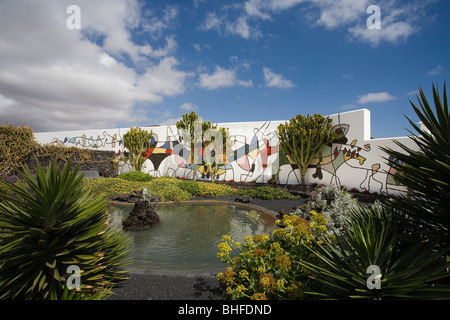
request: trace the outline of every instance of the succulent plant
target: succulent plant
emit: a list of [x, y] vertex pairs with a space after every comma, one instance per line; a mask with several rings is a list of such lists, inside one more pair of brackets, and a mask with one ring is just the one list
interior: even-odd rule
[[325, 147], [325, 145], [332, 142], [334, 138], [334, 133], [330, 133], [331, 125], [332, 120], [319, 114], [309, 115], [305, 116], [300, 114], [291, 119], [287, 123], [278, 125], [278, 130], [280, 142], [280, 149], [299, 167], [301, 179], [301, 184], [305, 187], [305, 175], [309, 165], [315, 156], [320, 155], [320, 151]]
[[[113, 285], [125, 277], [126, 272], [123, 268], [130, 260], [129, 256], [128, 239], [119, 229], [108, 227], [107, 201], [102, 195], [94, 197], [83, 188], [83, 175], [78, 175], [78, 166], [72, 171], [68, 162], [61, 170], [53, 161], [45, 171], [38, 162], [34, 176], [26, 165], [16, 184], [2, 179], [1, 184], [6, 184], [12, 195], [0, 195], [0, 299], [100, 299], [109, 296]], [[75, 275], [71, 269], [79, 269], [79, 286], [75, 289], [69, 284]]]

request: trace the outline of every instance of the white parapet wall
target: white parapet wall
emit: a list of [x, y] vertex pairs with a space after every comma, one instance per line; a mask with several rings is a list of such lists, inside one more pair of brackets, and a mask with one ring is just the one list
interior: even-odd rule
[[[337, 139], [322, 150], [322, 160], [318, 167], [319, 157], [314, 160], [306, 175], [306, 183], [334, 184], [364, 192], [383, 194], [395, 194], [404, 191], [404, 188], [396, 184], [395, 179], [397, 159], [389, 159], [388, 155], [380, 150], [379, 146], [400, 150], [393, 140], [398, 141], [413, 149], [417, 148], [414, 142], [408, 137], [377, 139], [370, 139], [370, 112], [367, 108], [353, 111], [331, 115], [333, 130], [337, 133]], [[231, 136], [232, 150], [227, 163], [221, 166], [216, 180], [266, 183], [277, 177], [280, 184], [300, 184], [299, 171], [294, 164], [291, 164], [283, 153], [279, 151], [279, 142], [277, 134], [278, 125], [287, 121], [275, 121], [220, 123], [216, 126], [228, 128]], [[165, 175], [193, 178], [193, 166], [188, 156], [190, 152], [178, 142], [179, 136], [175, 126], [142, 127], [153, 132], [152, 147], [143, 154], [147, 157], [142, 170], [156, 177]], [[122, 142], [122, 137], [130, 128], [55, 132], [34, 133], [37, 142], [43, 145], [49, 144], [114, 151], [120, 157], [128, 152]], [[198, 179], [210, 179], [207, 168], [200, 166], [198, 172]], [[129, 171], [127, 164], [120, 167], [120, 172]]]

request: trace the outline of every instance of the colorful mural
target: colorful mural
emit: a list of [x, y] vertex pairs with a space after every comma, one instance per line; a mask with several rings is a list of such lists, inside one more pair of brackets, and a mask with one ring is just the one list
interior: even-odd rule
[[[308, 183], [331, 184], [341, 185], [349, 189], [355, 188], [361, 191], [382, 193], [387, 194], [402, 191], [402, 187], [395, 181], [397, 159], [384, 159], [385, 155], [379, 150], [379, 146], [393, 146], [392, 139], [383, 139], [373, 140], [363, 135], [364, 123], [368, 123], [369, 111], [364, 109], [330, 116], [334, 125], [331, 130], [337, 135], [334, 141], [326, 146], [310, 165], [306, 177]], [[283, 121], [266, 121], [264, 122], [219, 124], [228, 127], [231, 135], [231, 150], [224, 150], [223, 163], [219, 165], [215, 178], [219, 180], [249, 182], [253, 181], [266, 183], [270, 180], [276, 180], [281, 184], [300, 184], [299, 168], [278, 148], [277, 126]], [[191, 150], [178, 141], [178, 132], [174, 126], [151, 127], [153, 134], [150, 146], [143, 154], [147, 159], [144, 163], [143, 171], [155, 176], [167, 175], [192, 179], [194, 171]], [[128, 154], [122, 143], [122, 133], [126, 133], [127, 128], [96, 131], [94, 130], [81, 133], [60, 133], [52, 137], [52, 133], [36, 134], [38, 143], [108, 150], [114, 150], [119, 158], [123, 159]], [[210, 179], [212, 174], [207, 166], [198, 165], [197, 179]], [[121, 162], [120, 173], [131, 170], [125, 162]]]
[[120, 146], [122, 143], [121, 136], [120, 138], [116, 132], [113, 136], [109, 134], [105, 131], [103, 131], [102, 136], [98, 135], [95, 139], [91, 134], [89, 137], [85, 134], [79, 136], [65, 137], [61, 139], [57, 137], [54, 137], [49, 144], [53, 145], [62, 146], [71, 146], [85, 148], [95, 148], [93, 149], [102, 148], [110, 148], [114, 149], [118, 145]]

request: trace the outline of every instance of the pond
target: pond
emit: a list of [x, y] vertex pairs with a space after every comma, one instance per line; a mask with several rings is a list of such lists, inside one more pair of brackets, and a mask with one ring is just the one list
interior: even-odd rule
[[[229, 235], [233, 240], [243, 242], [246, 235], [265, 234], [270, 235], [275, 228], [274, 224], [276, 219], [273, 215], [238, 205], [223, 203], [178, 203], [159, 205], [156, 210], [160, 218], [160, 223], [148, 229], [139, 231], [125, 231], [132, 241], [134, 262], [129, 268], [134, 269], [160, 270], [171, 271], [201, 271], [227, 268], [226, 264], [217, 259], [218, 246], [223, 235]], [[108, 209], [111, 216], [111, 225], [121, 227], [122, 222], [134, 207], [129, 205], [113, 205]]]

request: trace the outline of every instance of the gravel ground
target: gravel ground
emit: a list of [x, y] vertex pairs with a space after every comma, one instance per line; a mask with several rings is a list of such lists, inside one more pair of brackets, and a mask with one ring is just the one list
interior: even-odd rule
[[[130, 270], [129, 279], [122, 282], [113, 290], [115, 294], [108, 299], [111, 300], [219, 300], [222, 295], [223, 290], [214, 275], [223, 270], [214, 270], [202, 272], [176, 272], [144, 271]], [[293, 200], [270, 200], [252, 199], [249, 204], [269, 210], [275, 214], [282, 210], [289, 210], [305, 202], [304, 198]], [[235, 196], [228, 196], [214, 199], [196, 198], [191, 199], [192, 201], [205, 200], [210, 200], [229, 201], [235, 203]], [[224, 265], [224, 271], [226, 269], [226, 265]]]
[[220, 300], [223, 291], [215, 277], [216, 273], [208, 272], [159, 272], [147, 271], [143, 272], [137, 271], [131, 271], [129, 274], [129, 279], [120, 284], [113, 290], [115, 294], [108, 299], [111, 300]]

